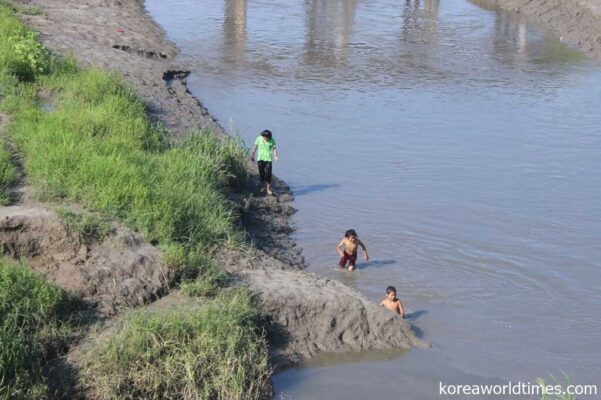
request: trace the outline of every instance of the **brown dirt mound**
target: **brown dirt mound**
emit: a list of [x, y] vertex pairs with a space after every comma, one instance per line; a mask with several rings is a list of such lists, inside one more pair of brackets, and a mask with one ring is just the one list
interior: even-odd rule
[[100, 243], [84, 244], [78, 235], [71, 233], [55, 213], [39, 206], [12, 206], [0, 208], [0, 243], [4, 254], [18, 259], [25, 258], [31, 267], [46, 276], [48, 280], [70, 292], [80, 294], [86, 299], [98, 304], [100, 312], [104, 314], [113, 314], [119, 306], [134, 307], [151, 302], [167, 289], [170, 276], [162, 267], [160, 253], [156, 248], [144, 242], [141, 236], [121, 227], [114, 227], [112, 234]]

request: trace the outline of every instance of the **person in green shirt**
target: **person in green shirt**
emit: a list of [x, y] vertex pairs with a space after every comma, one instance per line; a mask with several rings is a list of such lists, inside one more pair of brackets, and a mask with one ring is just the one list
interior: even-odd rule
[[263, 186], [264, 187], [260, 190], [265, 192], [269, 195], [274, 195], [271, 189], [272, 167], [272, 161], [279, 161], [275, 140], [273, 139], [271, 131], [265, 129], [256, 139], [251, 154], [251, 161], [253, 161], [258, 148], [257, 162], [259, 173]]

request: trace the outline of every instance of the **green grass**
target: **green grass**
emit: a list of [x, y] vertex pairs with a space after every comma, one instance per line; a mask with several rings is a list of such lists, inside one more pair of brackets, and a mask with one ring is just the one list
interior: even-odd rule
[[18, 171], [13, 160], [14, 155], [12, 153], [7, 143], [7, 139], [0, 135], [0, 206], [7, 205], [10, 201], [9, 189], [18, 181]]
[[[552, 382], [547, 381], [543, 378], [537, 378], [536, 383], [542, 388], [546, 388], [553, 393], [558, 392], [564, 392], [567, 387], [573, 385], [570, 376], [565, 372], [561, 371], [564, 381], [563, 383], [552, 374], [549, 374]], [[557, 394], [543, 393], [541, 400], [576, 400], [576, 395], [567, 393]]]
[[[58, 212], [71, 230], [90, 240], [100, 240], [106, 233], [105, 221], [116, 219], [143, 234], [145, 238], [163, 249], [165, 263], [179, 273], [184, 292], [194, 296], [218, 296], [199, 307], [168, 312], [140, 313], [128, 318], [123, 329], [93, 350], [83, 372], [84, 380], [99, 398], [256, 399], [269, 376], [265, 342], [257, 327], [256, 312], [246, 292], [219, 289], [226, 283], [226, 275], [211, 262], [212, 251], [219, 246], [238, 246], [244, 243], [243, 235], [236, 227], [234, 213], [226, 201], [226, 191], [246, 181], [244, 163], [246, 152], [237, 141], [220, 139], [210, 132], [193, 132], [185, 139], [172, 144], [163, 128], [149, 120], [144, 103], [118, 76], [98, 70], [81, 70], [70, 59], [62, 60], [51, 55], [37, 42], [36, 35], [25, 28], [14, 16], [15, 11], [0, 1], [0, 110], [11, 115], [10, 139], [19, 152], [27, 185], [33, 186], [40, 200], [56, 203], [78, 203], [87, 211], [80, 215], [64, 210]], [[29, 376], [17, 369], [12, 378], [25, 382]], [[40, 96], [53, 104], [52, 110], [44, 110]], [[10, 171], [10, 165], [3, 160], [2, 167]]]
[[188, 278], [184, 278], [181, 285], [182, 292], [190, 296], [210, 296], [215, 295], [218, 289], [225, 286], [227, 279], [226, 275], [222, 270], [209, 260], [203, 262], [201, 269], [200, 267], [197, 273], [193, 274]]
[[136, 312], [125, 323], [122, 328], [103, 337], [95, 350], [87, 355], [83, 370], [84, 377], [93, 389], [93, 394], [99, 399], [232, 399], [255, 399], [259, 397], [269, 377], [268, 359], [264, 340], [256, 329], [256, 313], [250, 302], [248, 292], [239, 290], [224, 290], [215, 300], [199, 305], [182, 307], [168, 311]]
[[44, 398], [47, 394], [47, 387], [43, 372], [45, 361], [62, 352], [73, 334], [71, 316], [77, 305], [77, 301], [66, 295], [61, 289], [49, 284], [25, 265], [0, 260], [0, 399], [33, 399]]
[[100, 242], [110, 234], [111, 230], [110, 222], [95, 214], [89, 213], [77, 213], [65, 207], [58, 207], [57, 213], [61, 219], [66, 225], [70, 232], [77, 234], [83, 242], [89, 245], [94, 242]]
[[[217, 245], [240, 243], [242, 235], [234, 225], [235, 216], [225, 200], [226, 188], [246, 180], [243, 163], [246, 153], [237, 141], [219, 139], [210, 132], [195, 132], [178, 144], [169, 143], [164, 130], [149, 121], [144, 104], [117, 76], [98, 70], [80, 70], [71, 62], [45, 56], [46, 63], [38, 70], [22, 62], [14, 44], [29, 40], [30, 33], [11, 18], [9, 9], [0, 6], [0, 40], [3, 60], [0, 64], [0, 84], [5, 97], [1, 107], [13, 116], [11, 136], [23, 154], [25, 171], [29, 183], [35, 187], [43, 200], [58, 201], [67, 199], [110, 218], [118, 219], [144, 234], [148, 240], [166, 247], [174, 245], [184, 248], [185, 261], [179, 265], [187, 268], [196, 258], [196, 254], [206, 255]], [[45, 112], [37, 101], [36, 92], [52, 93], [54, 109]]]

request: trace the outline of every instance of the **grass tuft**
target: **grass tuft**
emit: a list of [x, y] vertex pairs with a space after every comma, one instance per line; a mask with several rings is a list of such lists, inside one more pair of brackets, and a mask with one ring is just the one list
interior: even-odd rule
[[73, 335], [71, 315], [78, 305], [77, 301], [58, 288], [48, 283], [41, 277], [30, 270], [27, 266], [2, 260], [0, 266], [0, 399], [24, 399], [42, 398], [46, 396], [47, 388], [43, 372], [43, 366], [47, 360], [63, 352], [69, 339]]
[[17, 168], [14, 161], [14, 156], [4, 136], [0, 136], [0, 207], [10, 203], [11, 198], [9, 190], [18, 180], [19, 176]]
[[168, 311], [134, 312], [124, 323], [122, 329], [107, 334], [86, 358], [83, 370], [84, 377], [92, 387], [96, 399], [118, 399], [131, 398], [158, 399], [175, 398], [184, 400], [201, 399], [259, 399], [269, 377], [268, 359], [264, 339], [255, 329], [257, 316], [246, 290], [224, 290], [215, 300], [193, 306], [182, 307]]
[[71, 232], [77, 234], [85, 244], [89, 245], [95, 242], [100, 242], [110, 234], [111, 230], [110, 222], [97, 215], [90, 213], [77, 213], [65, 207], [59, 207], [57, 210], [57, 214], [66, 225]]

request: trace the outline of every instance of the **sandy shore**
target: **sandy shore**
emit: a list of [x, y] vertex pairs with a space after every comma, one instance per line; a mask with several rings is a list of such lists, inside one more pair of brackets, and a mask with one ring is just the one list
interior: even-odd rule
[[473, 2], [486, 8], [504, 10], [520, 14], [561, 38], [563, 42], [577, 48], [590, 57], [601, 61], [601, 0], [470, 0]]

